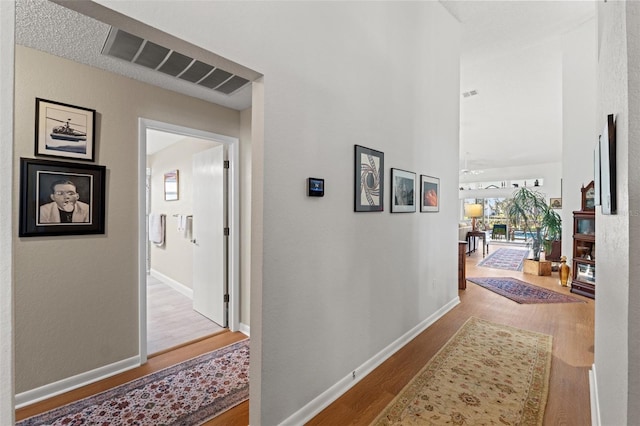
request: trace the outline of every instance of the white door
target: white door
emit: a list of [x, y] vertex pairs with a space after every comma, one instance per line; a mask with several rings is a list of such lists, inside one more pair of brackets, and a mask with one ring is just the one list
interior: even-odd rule
[[193, 280], [193, 308], [200, 313], [223, 327], [227, 327], [227, 305], [224, 298], [227, 293], [227, 241], [223, 231], [226, 225], [226, 200], [224, 158], [224, 151], [225, 147], [222, 145], [193, 155], [193, 201], [192, 234], [194, 249]]

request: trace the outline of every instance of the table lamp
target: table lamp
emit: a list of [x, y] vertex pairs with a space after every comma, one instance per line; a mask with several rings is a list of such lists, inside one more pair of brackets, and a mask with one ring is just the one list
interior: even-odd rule
[[476, 218], [483, 216], [483, 206], [480, 204], [465, 204], [465, 217], [472, 217], [472, 230], [475, 231], [477, 230], [476, 225]]

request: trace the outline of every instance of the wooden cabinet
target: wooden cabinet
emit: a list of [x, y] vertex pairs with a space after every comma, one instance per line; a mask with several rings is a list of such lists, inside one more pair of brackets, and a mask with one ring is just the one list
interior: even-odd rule
[[462, 290], [466, 290], [466, 258], [465, 258], [467, 243], [466, 241], [459, 241], [459, 245], [458, 260], [459, 264], [458, 275], [458, 289]]
[[594, 210], [573, 211], [573, 246], [572, 277], [571, 292], [585, 296], [595, 298], [596, 268], [595, 214]]

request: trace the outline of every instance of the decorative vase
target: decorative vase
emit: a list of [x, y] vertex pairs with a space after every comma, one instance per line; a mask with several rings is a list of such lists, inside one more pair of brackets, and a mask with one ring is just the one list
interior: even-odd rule
[[569, 285], [567, 284], [568, 280], [570, 271], [570, 267], [566, 264], [566, 260], [567, 260], [566, 256], [562, 256], [560, 260], [561, 260], [561, 264], [559, 267], [560, 284], [564, 287], [566, 287]]

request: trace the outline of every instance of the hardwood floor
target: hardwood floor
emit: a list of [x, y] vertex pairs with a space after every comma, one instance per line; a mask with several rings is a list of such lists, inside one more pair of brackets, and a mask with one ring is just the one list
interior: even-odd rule
[[[98, 393], [178, 363], [247, 338], [243, 333], [224, 330], [218, 334], [170, 351], [149, 358], [147, 363], [139, 367], [98, 382], [80, 388], [32, 405], [16, 410], [16, 421], [21, 420]], [[213, 426], [248, 424], [248, 402], [234, 408], [232, 413], [224, 413], [206, 424]]]
[[[588, 372], [593, 362], [594, 326], [594, 300], [574, 295], [587, 303], [521, 305], [469, 282], [466, 290], [459, 291], [461, 303], [390, 358], [341, 397], [311, 420], [307, 425], [365, 425], [370, 423], [424, 365], [449, 339], [470, 316], [553, 335], [553, 355], [549, 393], [544, 421], [544, 425], [591, 425]], [[244, 338], [240, 333], [224, 332], [218, 335], [173, 351], [151, 358], [148, 364], [137, 369], [18, 411], [16, 416], [21, 419], [109, 388], [164, 367]], [[557, 271], [550, 277], [539, 277], [516, 272], [475, 266], [482, 258], [482, 252], [477, 252], [466, 258], [467, 277], [492, 276], [511, 276], [559, 292], [568, 294], [570, 289], [559, 287]], [[216, 425], [246, 426], [249, 422], [249, 403], [245, 402], [207, 423], [211, 426]], [[500, 246], [491, 244], [491, 253]]]
[[154, 277], [147, 275], [147, 354], [154, 354], [222, 331], [223, 327], [205, 317], [193, 309], [193, 303], [191, 299]]
[[[544, 425], [591, 425], [588, 372], [593, 363], [594, 325], [594, 300], [572, 294], [587, 303], [541, 304], [521, 305], [467, 281], [467, 289], [459, 291], [461, 303], [399, 351], [340, 398], [310, 421], [307, 425], [367, 425], [374, 419], [424, 365], [452, 336], [469, 317], [474, 316], [492, 321], [553, 335], [553, 354], [549, 392], [544, 421]], [[558, 272], [553, 272], [551, 277], [540, 277], [517, 272], [475, 266], [482, 260], [481, 250], [466, 258], [466, 277], [509, 276], [568, 295], [570, 289], [559, 286]], [[491, 253], [498, 249], [498, 245], [491, 244]]]

